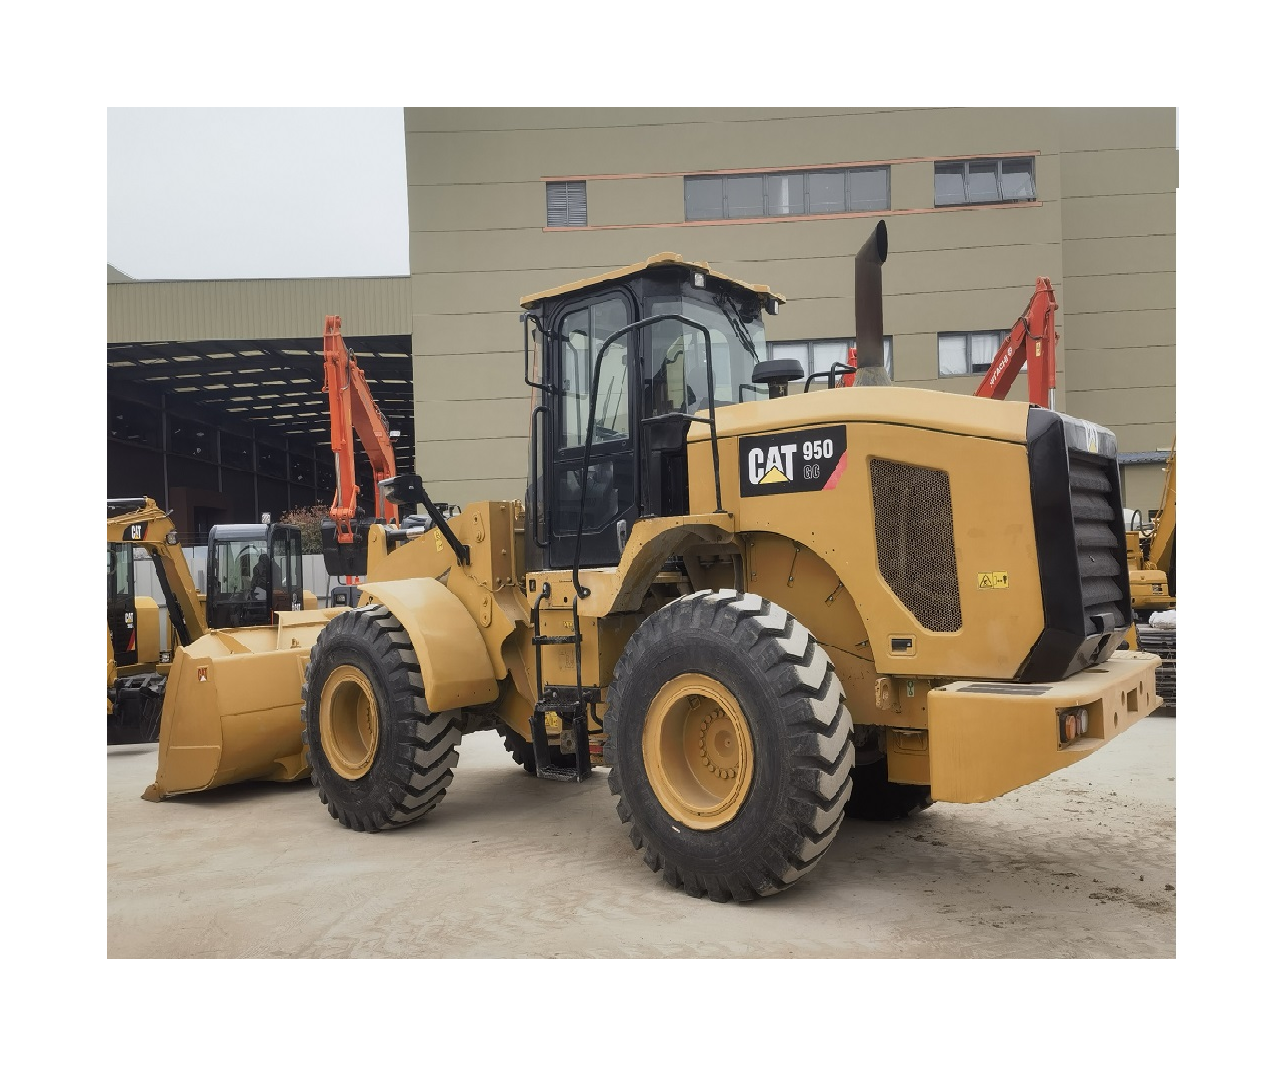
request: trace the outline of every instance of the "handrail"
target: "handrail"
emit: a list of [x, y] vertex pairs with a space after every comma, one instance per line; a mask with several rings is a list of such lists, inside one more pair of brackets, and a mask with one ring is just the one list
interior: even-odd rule
[[[530, 442], [529, 449], [530, 483], [532, 495], [532, 513], [529, 517], [534, 545], [541, 549], [548, 549], [548, 538], [542, 540], [540, 524], [540, 500], [537, 491], [538, 480], [537, 457], [537, 419], [543, 413], [547, 418], [552, 411], [547, 405], [541, 404], [533, 408], [531, 416]], [[549, 455], [548, 441], [541, 450], [541, 454]]]
[[526, 327], [528, 321], [532, 322], [536, 328], [547, 341], [551, 339], [549, 334], [544, 328], [539, 318], [533, 312], [523, 312], [519, 317], [523, 325], [524, 345], [524, 379], [526, 384], [547, 394], [554, 394], [558, 391], [554, 386], [531, 379], [529, 369], [531, 365], [531, 353], [529, 344], [530, 332]]
[[[595, 409], [602, 361], [608, 347], [616, 340], [627, 333], [634, 333], [643, 328], [662, 321], [677, 321], [690, 326], [702, 334], [705, 346], [707, 381], [707, 396], [710, 414], [706, 419], [680, 412], [688, 421], [705, 423], [710, 426], [716, 506], [716, 512], [722, 512], [718, 447], [715, 420], [715, 401], [711, 342], [709, 328], [680, 314], [660, 314], [627, 325], [608, 336], [601, 345], [594, 364], [581, 475], [581, 494], [572, 570], [572, 583], [579, 597], [589, 597], [590, 590], [579, 583], [579, 572], [586, 498], [585, 489], [588, 483], [588, 469], [593, 438]], [[635, 359], [641, 370], [642, 356], [639, 346], [635, 344]], [[635, 441], [636, 454], [642, 442]]]
[[827, 370], [817, 371], [808, 377], [805, 383], [804, 393], [809, 392], [809, 387], [814, 380], [824, 377], [828, 378], [828, 389], [834, 389], [836, 377], [856, 373], [857, 367], [845, 363], [834, 362]]

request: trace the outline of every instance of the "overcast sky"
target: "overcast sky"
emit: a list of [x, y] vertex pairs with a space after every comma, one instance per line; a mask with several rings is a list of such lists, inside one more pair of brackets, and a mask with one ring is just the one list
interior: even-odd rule
[[406, 172], [401, 108], [110, 108], [107, 113], [107, 262], [136, 279], [405, 275], [409, 272]]

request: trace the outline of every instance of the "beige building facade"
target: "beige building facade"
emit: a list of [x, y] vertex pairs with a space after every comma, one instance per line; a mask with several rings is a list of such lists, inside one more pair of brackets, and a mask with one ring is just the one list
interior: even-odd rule
[[[449, 502], [520, 497], [525, 489], [530, 395], [524, 382], [519, 302], [525, 295], [672, 251], [749, 282], [767, 284], [788, 298], [780, 314], [765, 323], [777, 351], [822, 369], [854, 334], [852, 258], [880, 218], [888, 224], [890, 250], [884, 273], [886, 354], [896, 386], [973, 393], [1000, 339], [1022, 314], [1040, 276], [1050, 277], [1058, 300], [1059, 359], [1056, 407], [1113, 429], [1122, 453], [1126, 504], [1147, 511], [1160, 497], [1163, 460], [1175, 435], [1175, 203], [1178, 173], [1175, 109], [408, 109], [404, 110], [409, 199], [415, 463], [434, 494]], [[1026, 402], [1026, 379], [1019, 379], [1009, 398]]]

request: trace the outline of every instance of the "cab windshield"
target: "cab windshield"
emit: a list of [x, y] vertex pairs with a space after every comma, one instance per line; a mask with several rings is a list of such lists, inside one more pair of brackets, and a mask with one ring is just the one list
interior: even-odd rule
[[[716, 305], [681, 296], [652, 299], [646, 315], [681, 315], [709, 329], [715, 407], [767, 397], [767, 387], [750, 383], [754, 365], [767, 357], [763, 323], [756, 317], [747, 323], [739, 314], [732, 300], [715, 295]], [[703, 335], [698, 330], [683, 322], [669, 320], [652, 325], [643, 331], [643, 355], [646, 417], [680, 410], [689, 414], [710, 407]]]

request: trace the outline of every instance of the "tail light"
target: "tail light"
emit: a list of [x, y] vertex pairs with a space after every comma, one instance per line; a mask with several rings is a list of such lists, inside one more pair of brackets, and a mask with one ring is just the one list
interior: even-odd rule
[[1089, 707], [1074, 707], [1058, 711], [1058, 738], [1060, 747], [1074, 742], [1089, 731], [1090, 720]]

